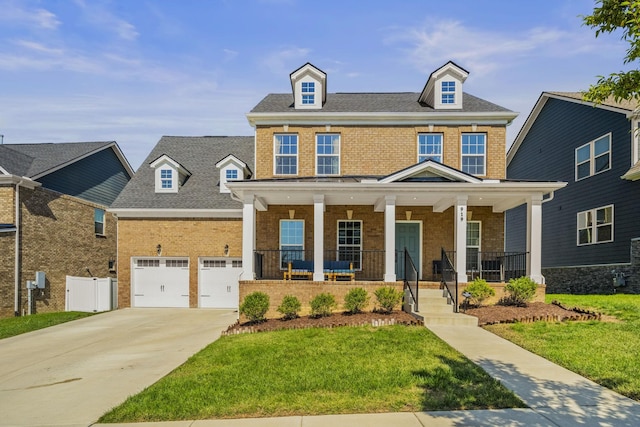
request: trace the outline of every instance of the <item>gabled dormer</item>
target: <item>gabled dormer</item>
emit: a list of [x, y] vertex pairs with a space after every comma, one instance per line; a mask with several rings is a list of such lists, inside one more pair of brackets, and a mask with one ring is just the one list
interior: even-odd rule
[[185, 182], [190, 173], [188, 170], [167, 155], [163, 155], [151, 163], [150, 166], [155, 169], [155, 193], [176, 193], [181, 185]]
[[307, 63], [290, 74], [290, 78], [293, 92], [295, 109], [321, 109], [326, 99], [326, 73], [309, 63]]
[[437, 110], [452, 109], [463, 109], [463, 84], [469, 73], [465, 70], [454, 63], [450, 61], [449, 62], [431, 74], [419, 98], [419, 102], [427, 105]]
[[231, 181], [243, 180], [251, 177], [251, 173], [246, 163], [232, 155], [228, 155], [216, 164], [216, 168], [218, 168], [220, 174], [219, 185], [221, 193], [230, 193], [230, 191], [226, 184]]

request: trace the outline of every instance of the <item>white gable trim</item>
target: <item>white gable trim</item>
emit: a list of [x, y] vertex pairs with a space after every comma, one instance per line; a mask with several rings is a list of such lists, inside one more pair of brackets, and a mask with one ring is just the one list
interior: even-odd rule
[[391, 183], [401, 181], [405, 179], [423, 174], [426, 172], [458, 182], [471, 183], [481, 183], [483, 180], [474, 176], [470, 175], [437, 162], [431, 160], [427, 160], [410, 167], [387, 176], [379, 180], [380, 183]]

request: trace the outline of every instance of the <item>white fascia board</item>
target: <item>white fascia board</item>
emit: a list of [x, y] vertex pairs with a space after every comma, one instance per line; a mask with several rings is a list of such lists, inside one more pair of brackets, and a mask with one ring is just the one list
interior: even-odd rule
[[386, 112], [354, 113], [343, 112], [267, 113], [247, 113], [246, 116], [251, 126], [264, 125], [324, 125], [328, 124], [343, 125], [350, 125], [375, 124], [387, 126], [412, 124], [417, 125], [433, 124], [464, 125], [474, 124], [481, 125], [508, 125], [518, 116], [518, 112], [456, 112], [439, 111], [426, 113], [390, 113]]
[[41, 186], [41, 183], [34, 181], [30, 178], [26, 177], [22, 177], [15, 175], [0, 175], [0, 184], [6, 184], [13, 185], [20, 184], [20, 186], [32, 189], [36, 188]]
[[106, 210], [121, 218], [242, 218], [242, 209], [154, 209], [132, 208], [115, 208]]
[[10, 175], [8, 171], [1, 166], [0, 167], [0, 174], [5, 175]]

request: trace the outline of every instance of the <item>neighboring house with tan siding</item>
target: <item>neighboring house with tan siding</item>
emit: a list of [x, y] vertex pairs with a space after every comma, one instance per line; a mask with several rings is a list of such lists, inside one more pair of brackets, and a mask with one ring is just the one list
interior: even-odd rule
[[41, 144], [0, 144], [0, 317], [19, 315], [29, 312], [26, 282], [34, 279], [37, 271], [45, 272], [45, 289], [34, 291], [33, 313], [65, 311], [66, 276], [115, 277], [117, 235], [116, 219], [105, 210], [134, 174], [116, 142], [96, 142]]

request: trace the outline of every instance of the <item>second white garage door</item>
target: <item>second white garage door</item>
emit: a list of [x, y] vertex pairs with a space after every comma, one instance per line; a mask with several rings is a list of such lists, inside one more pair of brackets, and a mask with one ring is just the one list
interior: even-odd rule
[[199, 261], [199, 306], [205, 308], [215, 308], [238, 309], [239, 305], [239, 278], [242, 271], [242, 264], [240, 259], [226, 258], [201, 258]]
[[189, 307], [189, 260], [185, 258], [133, 258], [132, 263], [132, 278], [134, 290], [134, 296], [133, 307]]

